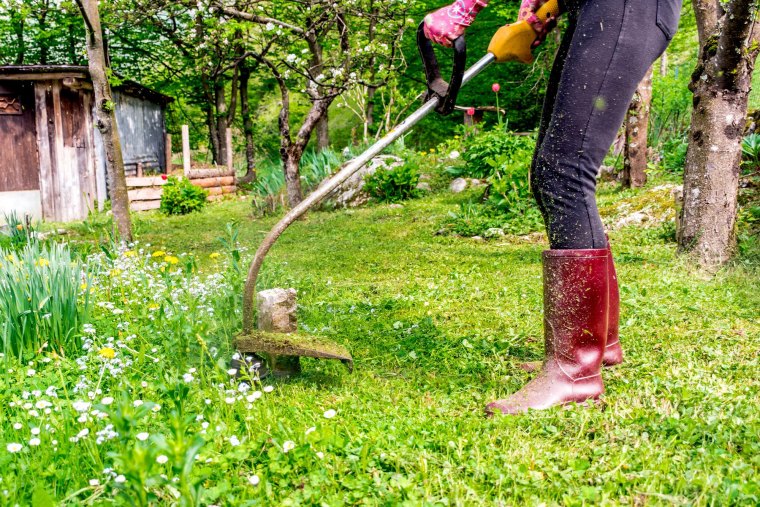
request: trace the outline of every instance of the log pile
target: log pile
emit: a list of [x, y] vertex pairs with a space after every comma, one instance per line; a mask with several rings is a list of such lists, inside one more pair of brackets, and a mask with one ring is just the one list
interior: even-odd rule
[[[235, 193], [237, 190], [234, 171], [226, 168], [219, 169], [213, 168], [205, 169], [191, 169], [183, 176], [190, 180], [193, 185], [201, 187], [208, 191], [208, 201], [218, 200], [229, 194]], [[162, 193], [162, 187], [167, 182], [160, 176], [149, 176], [147, 177], [128, 177], [127, 182], [130, 210], [136, 211], [159, 209]]]

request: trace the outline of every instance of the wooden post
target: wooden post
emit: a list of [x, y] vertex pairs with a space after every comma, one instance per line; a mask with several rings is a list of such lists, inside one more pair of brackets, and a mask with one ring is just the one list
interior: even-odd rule
[[173, 168], [172, 161], [172, 135], [166, 132], [165, 137], [165, 173], [170, 174]]
[[232, 128], [227, 128], [225, 132], [225, 136], [227, 159], [227, 167], [230, 171], [234, 169], [233, 161], [232, 140]]
[[191, 167], [190, 141], [189, 138], [189, 129], [188, 125], [182, 125], [182, 135], [183, 157], [183, 168], [185, 175], [190, 171]]
[[143, 177], [143, 166], [142, 162], [138, 162], [136, 168], [136, 176], [139, 177]]

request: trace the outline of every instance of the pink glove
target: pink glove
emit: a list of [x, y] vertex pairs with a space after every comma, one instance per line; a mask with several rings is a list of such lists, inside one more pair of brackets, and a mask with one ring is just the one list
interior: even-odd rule
[[478, 13], [488, 4], [488, 0], [456, 0], [453, 4], [441, 8], [428, 15], [424, 19], [424, 23], [423, 28], [425, 36], [430, 40], [446, 47], [452, 47], [452, 41], [463, 35], [467, 27], [471, 25]]
[[548, 18], [545, 22], [540, 20], [535, 14], [548, 0], [523, 0], [519, 12], [518, 20], [523, 20], [531, 25], [538, 35], [537, 40], [533, 43], [533, 47], [536, 47], [544, 41], [547, 35], [556, 25], [556, 18], [552, 16]]

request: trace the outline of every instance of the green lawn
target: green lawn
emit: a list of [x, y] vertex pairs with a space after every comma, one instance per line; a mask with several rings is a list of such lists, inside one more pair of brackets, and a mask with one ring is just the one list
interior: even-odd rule
[[[184, 394], [186, 414], [203, 413], [218, 434], [204, 448], [191, 477], [204, 488], [200, 503], [223, 505], [527, 505], [757, 505], [760, 501], [760, 385], [758, 361], [760, 346], [760, 271], [751, 262], [740, 260], [709, 278], [677, 255], [669, 226], [627, 227], [610, 232], [621, 284], [621, 335], [626, 363], [604, 372], [607, 391], [600, 407], [556, 409], [514, 417], [484, 418], [483, 405], [516, 390], [530, 378], [518, 365], [542, 357], [541, 252], [545, 245], [541, 236], [479, 241], [434, 235], [441, 221], [466, 197], [442, 194], [406, 203], [401, 209], [383, 205], [348, 211], [315, 212], [290, 228], [272, 251], [264, 267], [260, 288], [293, 287], [299, 290], [299, 317], [302, 328], [333, 338], [353, 351], [356, 369], [351, 375], [338, 363], [303, 360], [304, 376], [280, 382], [248, 411], [230, 408], [215, 398], [204, 408], [204, 399], [224, 375], [225, 353], [219, 355], [217, 371]], [[201, 214], [173, 219], [150, 213], [139, 215], [135, 225], [142, 248], [194, 254], [203, 273], [219, 271], [219, 261], [211, 259], [227, 222], [237, 221], [246, 260], [275, 219], [252, 220], [248, 201], [216, 203]], [[67, 497], [69, 503], [124, 502], [126, 497], [87, 487], [87, 474], [64, 480], [40, 465], [15, 463], [0, 457], [0, 474], [28, 481], [39, 473], [57, 501]], [[161, 337], [144, 334], [145, 347], [158, 345], [164, 371], [148, 365], [127, 374], [118, 386], [131, 400], [139, 391], [138, 383], [169, 407], [171, 396], [154, 387], [192, 366], [214, 368], [213, 362], [191, 357], [179, 365], [178, 352], [160, 347]], [[227, 310], [201, 327], [209, 345], [224, 348], [239, 326], [240, 316]], [[611, 212], [622, 199], [635, 206], [655, 206], [649, 193], [604, 190], [601, 209]], [[103, 468], [111, 461], [102, 452], [91, 466], [91, 454], [56, 458], [55, 467]], [[219, 440], [232, 432], [243, 442], [232, 449]], [[29, 483], [15, 488], [21, 500], [35, 490]], [[253, 487], [245, 481], [254, 470], [262, 482]], [[167, 431], [168, 421], [155, 420], [156, 432]], [[191, 326], [166, 333], [202, 333]], [[157, 493], [157, 503], [171, 503], [171, 495]], [[187, 436], [197, 435], [199, 425], [188, 423]], [[296, 449], [283, 453], [283, 442], [293, 441]], [[115, 445], [116, 464], [127, 452]], [[338, 412], [331, 420], [321, 416], [329, 408]]]

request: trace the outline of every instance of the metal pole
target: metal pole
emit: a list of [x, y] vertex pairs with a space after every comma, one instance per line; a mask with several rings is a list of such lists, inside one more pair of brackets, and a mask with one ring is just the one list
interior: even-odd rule
[[[347, 165], [323, 185], [311, 193], [300, 203], [289, 211], [272, 229], [264, 239], [255, 254], [249, 269], [244, 291], [243, 310], [243, 333], [250, 333], [254, 330], [253, 317], [253, 302], [257, 278], [264, 259], [270, 249], [285, 229], [312, 207], [319, 202], [387, 147], [406, 133], [439, 105], [439, 99], [435, 97], [425, 103], [396, 127], [358, 156], [350, 161]], [[495, 56], [489, 52], [465, 72], [462, 83], [462, 87], [495, 60]]]

